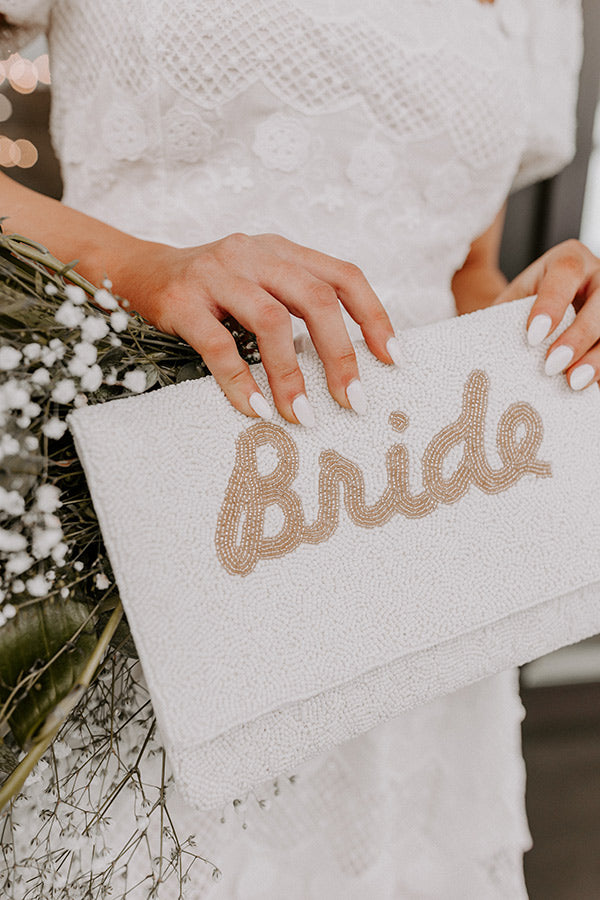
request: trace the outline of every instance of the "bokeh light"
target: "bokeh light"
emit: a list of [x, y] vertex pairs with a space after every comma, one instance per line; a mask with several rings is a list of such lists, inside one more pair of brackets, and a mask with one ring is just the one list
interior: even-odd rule
[[38, 151], [33, 143], [26, 139], [19, 139], [14, 142], [15, 150], [19, 154], [19, 158], [16, 164], [21, 168], [31, 168], [38, 161]]
[[[0, 60], [0, 85], [7, 81], [11, 88], [19, 94], [31, 94], [39, 85], [49, 85], [51, 82], [48, 53], [41, 54], [34, 61], [24, 57], [17, 53], [13, 53], [8, 59]], [[38, 150], [32, 142], [22, 138], [14, 140], [4, 135], [0, 135], [0, 167], [11, 168], [9, 167], [30, 168], [38, 162]], [[4, 93], [0, 93], [0, 122], [5, 122], [11, 117], [13, 110], [13, 105], [9, 97]]]
[[11, 116], [12, 112], [12, 104], [9, 98], [4, 94], [0, 94], [0, 122], [6, 121]]
[[39, 56], [35, 59], [33, 64], [36, 70], [39, 82], [48, 85], [51, 83], [51, 78], [49, 66], [49, 58], [47, 53], [46, 53]]
[[0, 166], [7, 167], [12, 167], [19, 164], [21, 152], [14, 141], [7, 137], [0, 135]]
[[37, 70], [32, 61], [19, 57], [11, 62], [7, 72], [9, 82], [12, 88], [19, 93], [28, 94], [33, 92], [37, 86], [38, 82], [38, 77]]

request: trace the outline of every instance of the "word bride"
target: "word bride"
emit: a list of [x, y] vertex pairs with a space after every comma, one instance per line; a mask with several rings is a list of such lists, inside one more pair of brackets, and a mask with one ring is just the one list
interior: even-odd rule
[[[319, 458], [318, 516], [312, 524], [306, 524], [301, 499], [291, 486], [299, 471], [298, 448], [291, 436], [280, 426], [266, 422], [257, 423], [240, 434], [236, 443], [236, 459], [217, 522], [215, 544], [220, 562], [230, 574], [248, 575], [260, 559], [279, 557], [294, 551], [301, 543], [318, 543], [329, 539], [339, 525], [342, 483], [347, 517], [359, 527], [384, 526], [396, 513], [411, 518], [426, 516], [435, 510], [439, 503], [454, 503], [464, 495], [472, 484], [488, 494], [506, 490], [527, 473], [540, 477], [552, 476], [550, 463], [535, 459], [544, 434], [540, 414], [527, 402], [514, 402], [503, 413], [497, 425], [496, 444], [503, 466], [493, 470], [485, 457], [484, 430], [489, 381], [485, 371], [475, 369], [468, 377], [463, 391], [462, 410], [458, 418], [435, 435], [426, 447], [422, 460], [422, 492], [413, 495], [409, 489], [407, 448], [401, 444], [393, 444], [386, 453], [387, 485], [381, 497], [371, 506], [366, 506], [364, 476], [359, 466], [331, 449], [321, 451]], [[264, 536], [264, 520], [267, 506], [276, 504], [283, 513], [284, 523], [277, 536]], [[277, 452], [277, 465], [268, 475], [260, 475], [257, 463], [257, 447], [270, 444]], [[460, 464], [448, 479], [443, 477], [443, 462], [450, 450], [461, 441], [465, 444]], [[396, 431], [401, 432], [408, 426], [408, 418], [403, 412], [391, 412], [389, 422]], [[524, 426], [524, 436], [517, 438], [518, 426]]]

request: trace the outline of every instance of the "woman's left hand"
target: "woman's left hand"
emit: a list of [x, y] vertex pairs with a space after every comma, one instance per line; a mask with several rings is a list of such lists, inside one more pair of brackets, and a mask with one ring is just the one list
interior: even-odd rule
[[503, 289], [494, 301], [493, 305], [536, 294], [527, 322], [527, 337], [531, 346], [539, 344], [558, 326], [569, 304], [573, 303], [576, 313], [575, 319], [548, 348], [545, 365], [546, 374], [553, 375], [564, 372], [571, 389], [580, 390], [600, 379], [600, 259], [578, 240], [572, 239], [558, 244], [535, 261]]

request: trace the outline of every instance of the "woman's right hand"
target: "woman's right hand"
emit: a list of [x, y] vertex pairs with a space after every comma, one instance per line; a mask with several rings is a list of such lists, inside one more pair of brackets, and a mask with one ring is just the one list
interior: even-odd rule
[[370, 351], [385, 363], [399, 362], [399, 346], [387, 313], [359, 267], [273, 234], [248, 235], [236, 233], [209, 244], [186, 248], [136, 241], [133, 255], [127, 254], [114, 281], [117, 292], [129, 300], [130, 306], [163, 332], [181, 337], [199, 353], [232, 404], [243, 413], [269, 418], [273, 411], [258, 388], [247, 363], [239, 356], [234, 339], [221, 322], [230, 314], [257, 337], [258, 346], [277, 409], [286, 420], [312, 426], [314, 418], [295, 351], [289, 312], [304, 319], [312, 340], [324, 366], [330, 393], [340, 405], [364, 413], [368, 403], [360, 382], [356, 356], [344, 322], [338, 298], [352, 318], [360, 325]]

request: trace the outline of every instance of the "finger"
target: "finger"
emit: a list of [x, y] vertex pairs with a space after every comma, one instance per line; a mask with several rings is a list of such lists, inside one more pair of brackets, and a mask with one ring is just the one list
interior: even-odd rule
[[[344, 321], [339, 300], [333, 287], [317, 278], [300, 265], [275, 257], [271, 265], [265, 270], [262, 280], [263, 285], [295, 315], [304, 319], [318, 354], [324, 365], [329, 391], [339, 404], [347, 408], [351, 406], [347, 392], [348, 386], [360, 377], [355, 352]], [[350, 394], [352, 398], [354, 388]]]
[[289, 311], [273, 296], [254, 283], [244, 278], [227, 273], [223, 275], [217, 298], [220, 306], [232, 313], [241, 324], [256, 335], [262, 362], [268, 377], [274, 401], [281, 415], [292, 423], [314, 424], [314, 416], [308, 402], [304, 379], [299, 366], [293, 342], [293, 332]]
[[[530, 343], [539, 343], [539, 335], [543, 333], [543, 329], [547, 327], [546, 335], [555, 329], [562, 319], [567, 308], [572, 302], [577, 294], [585, 276], [585, 262], [581, 254], [572, 253], [567, 255], [557, 255], [549, 261], [537, 289], [537, 297], [533, 304], [527, 321], [528, 337]], [[530, 327], [539, 315], [547, 318], [537, 320], [536, 324]]]
[[544, 271], [544, 264], [543, 257], [541, 257], [526, 268], [505, 287], [495, 299], [493, 305], [497, 305], [503, 303], [530, 296], [536, 293], [537, 285]]
[[546, 374], [556, 374], [570, 366], [574, 366], [596, 343], [600, 337], [600, 288], [593, 291], [579, 311], [573, 322], [548, 349], [545, 366]]
[[233, 336], [215, 317], [198, 306], [188, 309], [188, 314], [179, 314], [180, 327], [176, 327], [176, 333], [198, 352], [227, 397], [234, 407], [248, 416], [271, 418], [273, 409], [258, 387], [250, 371], [249, 365], [240, 356]]
[[573, 390], [582, 390], [593, 384], [597, 384], [600, 377], [600, 345], [597, 344], [580, 358], [575, 365], [571, 366], [566, 373], [567, 381], [570, 386]]
[[367, 345], [373, 354], [386, 363], [401, 364], [399, 344], [395, 338], [393, 326], [383, 305], [359, 267], [352, 263], [335, 258], [275, 235], [276, 240], [273, 247], [277, 255], [289, 262], [302, 265], [316, 278], [331, 285], [348, 313], [360, 326]]

